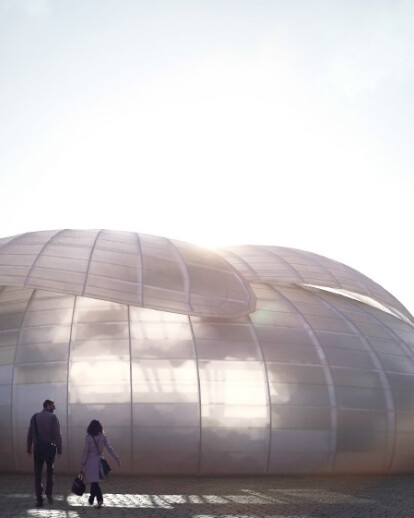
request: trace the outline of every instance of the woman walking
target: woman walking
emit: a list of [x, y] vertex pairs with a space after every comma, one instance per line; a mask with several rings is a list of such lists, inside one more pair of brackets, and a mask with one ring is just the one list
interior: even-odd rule
[[89, 504], [92, 505], [96, 496], [97, 502], [95, 508], [100, 509], [103, 504], [103, 497], [99, 482], [104, 476], [101, 464], [101, 455], [105, 446], [120, 468], [120, 461], [119, 457], [106, 438], [102, 425], [99, 421], [94, 419], [90, 423], [87, 429], [81, 463], [81, 469], [84, 475], [84, 482], [91, 484], [90, 496], [88, 500]]

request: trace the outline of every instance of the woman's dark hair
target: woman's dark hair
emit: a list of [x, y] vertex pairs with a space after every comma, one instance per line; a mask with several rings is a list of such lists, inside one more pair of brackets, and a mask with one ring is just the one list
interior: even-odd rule
[[95, 419], [91, 421], [87, 429], [87, 433], [93, 436], [95, 436], [101, 433], [103, 433], [103, 429], [102, 424], [97, 420]]

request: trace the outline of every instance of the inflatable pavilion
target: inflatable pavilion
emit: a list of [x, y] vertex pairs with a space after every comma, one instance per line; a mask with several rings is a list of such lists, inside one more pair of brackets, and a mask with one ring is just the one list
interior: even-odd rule
[[341, 263], [310, 252], [274, 246], [234, 246], [210, 251], [184, 242], [145, 234], [104, 230], [56, 230], [29, 233], [0, 239], [0, 471], [33, 471], [24, 449], [29, 420], [47, 398], [53, 399], [62, 428], [64, 451], [56, 463], [56, 471], [75, 473], [78, 468], [86, 428], [92, 418], [100, 419], [112, 445], [121, 456], [123, 474], [281, 474], [324, 473], [389, 473], [414, 472], [414, 319], [404, 306], [388, 292], [366, 276]]

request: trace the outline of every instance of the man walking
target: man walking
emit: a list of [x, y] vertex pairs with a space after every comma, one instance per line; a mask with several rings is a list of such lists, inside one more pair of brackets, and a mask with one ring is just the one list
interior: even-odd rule
[[53, 503], [53, 472], [56, 449], [59, 456], [62, 452], [62, 439], [59, 421], [54, 413], [55, 407], [54, 401], [48, 399], [43, 402], [43, 410], [33, 415], [30, 421], [27, 437], [27, 452], [30, 459], [33, 446], [34, 472], [36, 499], [37, 501], [36, 506], [40, 508], [43, 504], [43, 491], [42, 478], [43, 464], [46, 463], [47, 477], [45, 494], [50, 504]]

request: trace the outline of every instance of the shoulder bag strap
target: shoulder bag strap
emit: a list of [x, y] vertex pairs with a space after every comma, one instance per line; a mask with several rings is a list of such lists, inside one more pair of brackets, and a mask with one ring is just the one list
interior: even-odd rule
[[39, 435], [38, 432], [36, 419], [36, 415], [35, 413], [33, 417], [34, 426], [36, 438], [37, 440]]
[[92, 435], [91, 435], [94, 441], [96, 447], [98, 451], [98, 455], [99, 453], [100, 455], [99, 448], [96, 441], [94, 436]]

